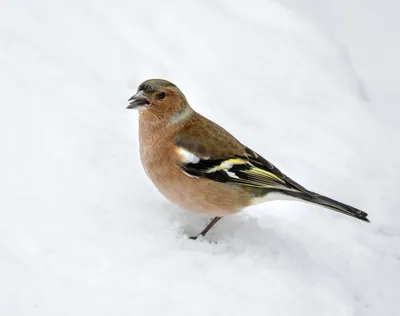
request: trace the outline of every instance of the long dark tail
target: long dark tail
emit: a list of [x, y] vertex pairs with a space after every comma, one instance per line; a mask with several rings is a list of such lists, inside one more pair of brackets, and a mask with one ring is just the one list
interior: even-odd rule
[[305, 192], [284, 190], [278, 190], [283, 194], [296, 198], [297, 198], [313, 203], [323, 206], [327, 208], [341, 213], [352, 217], [356, 218], [365, 222], [370, 222], [368, 218], [368, 214], [360, 210], [353, 207], [324, 196], [318, 194], [310, 191]]

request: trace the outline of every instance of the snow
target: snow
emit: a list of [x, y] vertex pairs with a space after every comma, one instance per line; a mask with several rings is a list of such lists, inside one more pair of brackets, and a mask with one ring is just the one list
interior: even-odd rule
[[[291, 1], [206, 1], [193, 3], [178, 1], [84, 1], [57, 2], [43, 0], [35, 1], [2, 1], [0, 25], [0, 83], [2, 94], [0, 125], [0, 315], [244, 315], [398, 315], [400, 295], [400, 221], [398, 196], [400, 157], [398, 142], [400, 130], [394, 119], [399, 113], [393, 75], [381, 76], [380, 65], [398, 67], [397, 55], [379, 55], [377, 49], [368, 59], [369, 49], [362, 50], [367, 40], [357, 41], [359, 25], [345, 34], [334, 18], [322, 20], [329, 10], [310, 11], [312, 0], [300, 10], [290, 5]], [[372, 224], [368, 224], [306, 204], [290, 202], [272, 202], [255, 206], [242, 213], [221, 220], [204, 240], [191, 241], [187, 238], [203, 229], [209, 218], [185, 212], [165, 200], [155, 189], [142, 170], [138, 152], [137, 113], [124, 109], [140, 82], [150, 78], [165, 78], [177, 84], [184, 92], [193, 108], [219, 123], [302, 185], [369, 212]], [[400, 26], [389, 24], [390, 33], [383, 37], [384, 27], [375, 28], [373, 5], [352, 17], [374, 29], [370, 41], [394, 47]], [[352, 55], [349, 59], [344, 43], [351, 43], [349, 50]]]

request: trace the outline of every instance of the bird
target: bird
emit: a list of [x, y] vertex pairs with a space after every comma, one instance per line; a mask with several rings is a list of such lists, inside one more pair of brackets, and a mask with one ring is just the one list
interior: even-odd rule
[[312, 203], [369, 223], [368, 214], [356, 208], [309, 190], [299, 184], [287, 176], [271, 163], [256, 152], [243, 144], [221, 126], [198, 113], [189, 104], [184, 94], [175, 84], [163, 79], [150, 79], [141, 83], [136, 92], [128, 101], [127, 109], [137, 109], [139, 113], [139, 138], [140, 158], [145, 172], [160, 193], [172, 202], [189, 211], [206, 214], [212, 218], [211, 222], [198, 234], [189, 238], [195, 239], [206, 234], [224, 216], [235, 214], [253, 205], [274, 200], [292, 199]]

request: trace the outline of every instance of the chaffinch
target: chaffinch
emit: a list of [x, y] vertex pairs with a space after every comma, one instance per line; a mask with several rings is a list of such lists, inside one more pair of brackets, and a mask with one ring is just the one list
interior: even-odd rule
[[140, 84], [137, 93], [129, 99], [128, 109], [139, 109], [140, 156], [145, 172], [157, 188], [166, 198], [187, 210], [211, 215], [215, 217], [208, 226], [197, 236], [204, 236], [223, 216], [237, 213], [249, 206], [270, 200], [293, 198], [317, 204], [329, 209], [348, 215], [366, 222], [368, 214], [353, 207], [308, 190], [285, 175], [271, 163], [243, 144], [221, 127], [193, 110], [188, 103], [186, 98], [179, 88], [170, 82], [160, 79], [151, 79]]

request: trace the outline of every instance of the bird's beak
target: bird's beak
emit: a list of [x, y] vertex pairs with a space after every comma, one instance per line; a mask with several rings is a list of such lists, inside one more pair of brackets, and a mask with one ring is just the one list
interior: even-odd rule
[[128, 104], [127, 109], [140, 109], [145, 108], [151, 103], [148, 98], [144, 93], [143, 91], [139, 91], [128, 100], [129, 102], [129, 106]]

